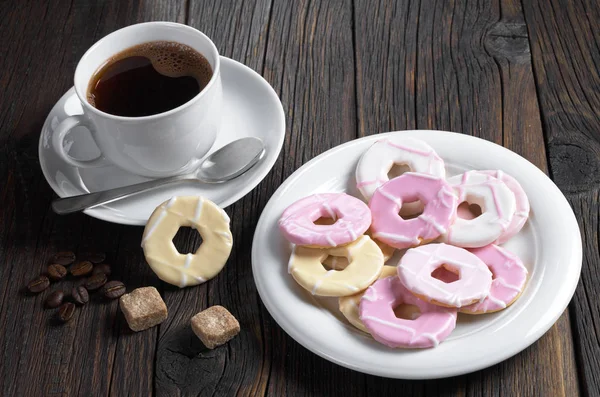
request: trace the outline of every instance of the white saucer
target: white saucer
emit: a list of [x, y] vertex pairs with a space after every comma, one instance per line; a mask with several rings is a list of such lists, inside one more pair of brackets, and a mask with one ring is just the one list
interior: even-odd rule
[[[535, 166], [520, 156], [496, 144], [470, 136], [440, 131], [408, 131], [377, 135], [355, 140], [327, 151], [301, 167], [282, 184], [265, 207], [258, 223], [253, 241], [252, 258], [253, 274], [261, 299], [277, 323], [294, 339], [313, 352], [331, 361], [355, 370], [385, 377], [415, 379], [447, 377], [475, 371], [497, 363], [521, 351], [538, 339], [552, 326], [568, 305], [579, 279], [582, 261], [582, 248], [579, 227], [568, 202], [551, 180]], [[366, 149], [376, 141], [392, 134], [402, 134], [427, 141], [444, 160], [449, 177], [469, 169], [500, 169], [516, 178], [522, 185], [530, 200], [531, 214], [525, 228], [503, 246], [521, 257], [529, 271], [528, 282], [520, 298], [509, 308], [497, 313], [482, 315], [460, 314], [457, 326], [447, 339], [436, 348], [417, 350], [390, 349], [352, 327], [339, 312], [337, 299], [313, 296], [298, 285], [286, 271], [291, 249], [278, 230], [277, 222], [285, 208], [300, 198], [316, 193], [346, 192], [360, 198], [354, 176], [356, 164]]]
[[[266, 154], [258, 164], [242, 176], [222, 184], [212, 185], [189, 184], [166, 187], [84, 211], [90, 216], [110, 222], [133, 225], [145, 225], [148, 218], [157, 205], [175, 195], [201, 195], [213, 201], [224, 209], [250, 192], [271, 170], [281, 150], [285, 133], [285, 120], [283, 108], [277, 95], [270, 85], [257, 73], [243, 64], [225, 57], [221, 57], [221, 70], [224, 102], [222, 127], [211, 152], [236, 139], [252, 136], [262, 139], [266, 147]], [[60, 197], [64, 197], [113, 188], [149, 180], [124, 171], [114, 166], [82, 169], [69, 165], [56, 155], [52, 145], [52, 132], [61, 121], [68, 116], [82, 113], [82, 109], [73, 87], [55, 105], [45, 121], [40, 138], [39, 149], [40, 165], [48, 183]], [[88, 131], [82, 127], [76, 127], [64, 142], [69, 154], [78, 159], [92, 159], [100, 154]]]

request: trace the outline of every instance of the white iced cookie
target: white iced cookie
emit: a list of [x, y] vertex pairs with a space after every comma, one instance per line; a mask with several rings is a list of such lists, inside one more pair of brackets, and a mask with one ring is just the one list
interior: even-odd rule
[[[349, 296], [339, 298], [339, 309], [349, 322], [354, 326], [365, 333], [369, 333], [359, 317], [359, 307], [360, 301], [365, 291]], [[379, 279], [395, 276], [397, 275], [397, 268], [394, 266], [384, 266], [382, 271], [378, 278]]]
[[365, 199], [369, 200], [377, 188], [389, 180], [388, 173], [394, 165], [405, 165], [409, 167], [411, 172], [421, 173], [433, 175], [441, 178], [445, 178], [445, 172], [444, 163], [431, 146], [420, 140], [408, 137], [396, 137], [392, 138], [385, 138], [374, 143], [362, 156], [357, 166], [356, 171], [357, 188], [360, 190]]
[[[212, 202], [201, 197], [192, 196], [188, 197], [174, 197], [158, 206], [152, 214], [145, 228], [141, 244], [147, 261], [152, 269], [160, 279], [168, 283], [181, 287], [191, 286], [203, 283], [217, 275], [225, 264], [231, 252], [233, 240], [229, 225], [230, 219], [222, 209]], [[190, 227], [196, 229], [200, 234], [203, 241], [195, 253], [182, 254], [178, 252], [172, 241], [180, 227]]]
[[512, 191], [515, 196], [516, 202], [516, 209], [512, 220], [506, 231], [505, 231], [494, 244], [503, 244], [517, 234], [522, 229], [528, 218], [530, 210], [529, 200], [523, 188], [516, 179], [500, 170], [486, 170], [477, 172], [492, 176], [504, 182], [508, 188]]
[[[367, 236], [363, 235], [353, 242], [347, 245], [329, 248], [312, 248], [304, 246], [295, 246], [289, 260], [288, 271], [299, 285], [314, 295], [323, 296], [346, 296], [355, 294], [365, 289], [375, 281], [381, 272], [384, 264], [383, 255], [376, 243]], [[329, 255], [346, 257], [350, 263], [341, 271], [332, 270], [326, 270], [321, 263]]]
[[465, 202], [478, 205], [483, 213], [474, 219], [464, 219], [457, 216], [442, 239], [445, 242], [459, 247], [476, 248], [485, 246], [497, 240], [508, 228], [514, 216], [516, 207], [515, 195], [502, 181], [489, 175], [473, 171], [469, 171], [459, 175], [452, 177], [447, 180], [458, 197], [457, 204]]

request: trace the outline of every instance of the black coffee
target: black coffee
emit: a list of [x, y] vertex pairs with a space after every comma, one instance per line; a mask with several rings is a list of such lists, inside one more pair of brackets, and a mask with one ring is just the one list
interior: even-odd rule
[[176, 42], [158, 41], [142, 44], [129, 48], [111, 57], [93, 76], [88, 87], [87, 98], [90, 104], [100, 110], [113, 115], [132, 117], [148, 116], [168, 111], [186, 103], [200, 92], [208, 83], [212, 76], [212, 69], [205, 57], [190, 47]]

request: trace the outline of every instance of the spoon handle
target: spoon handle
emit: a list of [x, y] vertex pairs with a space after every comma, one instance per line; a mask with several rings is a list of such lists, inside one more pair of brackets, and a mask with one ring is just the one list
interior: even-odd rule
[[102, 191], [63, 198], [58, 198], [52, 202], [52, 209], [58, 214], [66, 214], [76, 212], [123, 198], [147, 191], [163, 185], [179, 182], [187, 179], [191, 179], [189, 175], [180, 175], [140, 183]]

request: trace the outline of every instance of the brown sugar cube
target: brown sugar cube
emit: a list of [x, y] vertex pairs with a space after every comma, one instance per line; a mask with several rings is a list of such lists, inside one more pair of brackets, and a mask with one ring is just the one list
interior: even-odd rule
[[237, 320], [228, 310], [221, 306], [216, 305], [198, 313], [191, 318], [191, 325], [194, 332], [204, 344], [207, 348], [212, 349], [225, 343], [237, 335], [240, 331], [240, 326]]
[[120, 307], [131, 330], [138, 332], [155, 326], [163, 322], [168, 316], [167, 308], [158, 291], [153, 287], [144, 287], [133, 290], [131, 293], [120, 296]]

